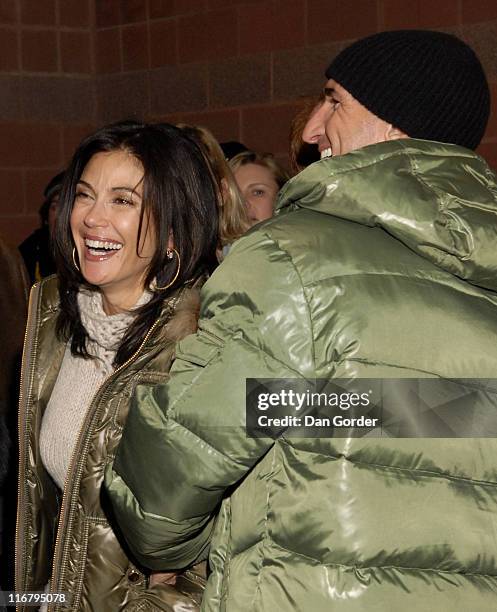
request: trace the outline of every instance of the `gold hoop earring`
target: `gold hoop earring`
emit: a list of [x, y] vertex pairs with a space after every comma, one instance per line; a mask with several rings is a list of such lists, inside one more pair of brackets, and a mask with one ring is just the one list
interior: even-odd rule
[[72, 252], [72, 257], [73, 263], [75, 267], [79, 272], [80, 270], [80, 268], [78, 266], [76, 262], [75, 254], [76, 250], [74, 246]]
[[159, 292], [164, 291], [171, 287], [176, 281], [179, 275], [180, 270], [181, 266], [180, 256], [178, 252], [175, 248], [168, 248], [166, 252], [168, 259], [172, 259], [173, 255], [173, 251], [176, 256], [178, 261], [178, 264], [176, 272], [173, 278], [167, 285], [160, 287], [156, 285], [154, 288], [154, 290]]

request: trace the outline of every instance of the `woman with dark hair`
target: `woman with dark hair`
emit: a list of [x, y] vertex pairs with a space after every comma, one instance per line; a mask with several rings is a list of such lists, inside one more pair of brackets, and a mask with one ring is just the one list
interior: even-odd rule
[[[54, 241], [59, 274], [33, 286], [23, 361], [20, 409], [20, 476], [16, 557], [16, 590], [23, 591], [44, 590], [71, 594], [70, 610], [127, 610], [150, 597], [157, 609], [172, 610], [176, 604], [192, 610], [203, 581], [193, 572], [155, 577], [156, 586], [148, 589], [150, 580], [125, 549], [100, 490], [105, 466], [113, 458], [128, 413], [130, 397], [137, 384], [164, 381], [170, 368], [176, 340], [195, 331], [198, 305], [197, 290], [216, 261], [217, 227], [217, 191], [205, 158], [195, 142], [174, 126], [123, 122], [103, 128], [84, 140], [75, 153], [62, 187]], [[60, 610], [60, 603], [47, 609]]]

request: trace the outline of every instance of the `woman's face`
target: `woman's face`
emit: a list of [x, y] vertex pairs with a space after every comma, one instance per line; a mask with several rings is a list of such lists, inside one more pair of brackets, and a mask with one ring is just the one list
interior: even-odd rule
[[252, 163], [248, 163], [237, 168], [234, 172], [234, 176], [247, 207], [250, 221], [252, 225], [269, 218], [273, 216], [274, 205], [278, 191], [278, 186], [271, 171], [267, 168], [258, 164]]
[[124, 150], [96, 153], [87, 164], [78, 183], [71, 218], [71, 229], [78, 256], [80, 271], [87, 282], [100, 288], [102, 293], [104, 310], [109, 314], [131, 308], [136, 304], [144, 289], [144, 279], [156, 248], [155, 234], [152, 225], [144, 215], [140, 241], [137, 245], [143, 187], [142, 181], [144, 172], [141, 162]]

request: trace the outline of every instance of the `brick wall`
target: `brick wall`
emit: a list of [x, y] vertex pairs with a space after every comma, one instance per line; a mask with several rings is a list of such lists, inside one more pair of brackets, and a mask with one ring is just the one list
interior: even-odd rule
[[50, 178], [62, 168], [72, 149], [82, 136], [96, 124], [96, 103], [94, 91], [93, 61], [92, 1], [84, 0], [0, 0], [0, 194], [0, 235], [15, 245], [38, 225], [37, 211], [42, 202], [42, 190]]
[[[271, 151], [284, 162], [287, 156], [289, 122], [308, 96], [315, 96], [323, 83], [323, 69], [347, 41], [382, 30], [414, 27], [440, 29], [457, 34], [469, 42], [481, 57], [497, 104], [497, 5], [496, 0], [269, 0], [4, 0], [0, 1], [0, 177], [4, 196], [0, 205], [0, 233], [15, 242], [34, 228], [41, 189], [48, 178], [65, 164], [76, 141], [95, 125], [129, 116], [204, 124], [221, 140], [237, 139], [256, 149]], [[496, 104], [480, 152], [497, 168], [497, 108]]]

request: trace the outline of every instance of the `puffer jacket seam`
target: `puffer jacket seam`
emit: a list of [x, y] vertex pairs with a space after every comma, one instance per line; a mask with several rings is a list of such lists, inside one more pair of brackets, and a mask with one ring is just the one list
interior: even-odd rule
[[284, 437], [279, 438], [281, 444], [285, 444], [294, 450], [296, 450], [300, 453], [306, 453], [335, 460], [344, 459], [350, 463], [355, 465], [394, 471], [413, 473], [429, 476], [436, 478], [442, 479], [485, 487], [497, 487], [497, 482], [474, 479], [459, 476], [455, 476], [442, 472], [438, 472], [416, 468], [410, 468], [395, 466], [390, 466], [382, 464], [358, 461], [344, 455], [335, 455], [327, 454], [308, 449], [297, 448], [289, 443]]
[[[384, 366], [393, 368], [397, 369], [408, 370], [425, 374], [438, 378], [443, 378], [443, 376], [436, 374], [432, 371], [424, 370], [411, 366], [392, 363], [390, 362], [374, 360], [364, 358], [350, 357], [346, 357], [343, 359], [339, 359], [336, 361], [337, 365], [341, 365], [348, 362], [360, 363], [364, 365], [380, 366]], [[330, 363], [334, 363], [331, 360]]]
[[[399, 140], [398, 142], [402, 147], [401, 149], [393, 151], [390, 153], [381, 155], [380, 157], [366, 163], [358, 163], [358, 160], [354, 160], [356, 164], [352, 167], [341, 170], [333, 169], [331, 176], [337, 176], [346, 175], [346, 174], [371, 167], [398, 157], [408, 157], [410, 162], [413, 153], [418, 156], [421, 155], [432, 158], [439, 158], [446, 156], [446, 152], [442, 153], [438, 152], [432, 152], [425, 150], [420, 151], [411, 148], [411, 149]], [[451, 159], [455, 159], [459, 158], [466, 159], [473, 159], [475, 155], [463, 155], [461, 151], [458, 155], [451, 156]], [[320, 160], [315, 163], [330, 163], [329, 157], [327, 160]], [[299, 175], [297, 175], [288, 182], [290, 184], [295, 181]]]
[[[299, 280], [302, 296], [307, 308], [308, 318], [309, 320], [310, 336], [312, 338], [311, 353], [314, 372], [316, 369], [316, 355], [315, 340], [316, 336], [314, 330], [312, 312], [308, 298], [305, 290], [306, 288], [301, 274], [294, 261], [292, 254], [281, 246], [278, 240], [271, 234], [266, 232], [266, 236], [271, 240], [278, 249], [288, 257], [289, 262], [296, 274]], [[288, 363], [284, 365], [288, 367]]]
[[469, 576], [478, 576], [492, 578], [497, 578], [497, 574], [491, 574], [472, 572], [466, 572], [446, 570], [435, 568], [426, 568], [411, 566], [403, 566], [391, 564], [389, 565], [371, 565], [367, 566], [357, 565], [349, 565], [341, 563], [324, 563], [318, 559], [294, 550], [289, 549], [277, 543], [272, 540], [275, 547], [281, 550], [317, 563], [322, 566], [327, 567], [335, 567], [354, 570], [354, 571], [361, 570], [387, 570], [392, 569], [425, 572], [434, 572], [438, 574], [442, 574]]
[[[416, 274], [387, 271], [379, 271], [375, 272], [371, 271], [357, 271], [359, 272], [346, 274], [341, 273], [323, 277], [318, 279], [315, 279], [305, 284], [305, 288], [310, 288], [328, 281], [333, 281], [338, 279], [378, 277], [384, 277], [401, 278], [407, 281], [418, 282], [424, 282], [441, 286], [460, 292], [460, 288], [456, 287], [443, 279], [444, 278], [431, 278], [427, 276], [423, 276]], [[467, 292], [467, 286], [466, 288], [465, 295], [474, 295]], [[491, 304], [495, 307], [495, 298]], [[485, 290], [481, 290], [482, 294]], [[480, 297], [480, 293], [478, 293], [478, 297]]]
[[85, 573], [85, 569], [88, 559], [88, 551], [89, 529], [90, 525], [85, 517], [82, 533], [82, 540], [80, 548], [80, 559], [78, 576], [73, 595], [72, 605], [76, 611], [79, 608], [81, 601]]
[[[258, 566], [258, 571], [254, 595], [252, 602], [252, 608], [255, 609], [256, 599], [262, 596], [261, 582], [265, 556], [264, 551], [270, 538], [269, 533], [268, 520], [268, 516], [270, 508], [270, 499], [272, 478], [268, 478], [267, 485], [267, 491], [265, 512], [264, 519], [264, 534], [261, 543], [261, 551], [260, 560]], [[273, 455], [271, 465], [271, 475], [274, 471], [276, 458], [275, 446], [272, 450]]]
[[[453, 221], [458, 219], [454, 215], [449, 213], [446, 209], [447, 208], [444, 200], [446, 195], [432, 185], [426, 182], [426, 181], [419, 171], [419, 167], [416, 161], [412, 156], [409, 151], [405, 151], [410, 164], [412, 176], [426, 189], [432, 194], [433, 198], [437, 204], [438, 212], [443, 214], [447, 214]], [[472, 248], [470, 250], [461, 260], [466, 260], [470, 258], [474, 250], [474, 241], [470, 231], [467, 227], [466, 229], [466, 234], [471, 243]], [[457, 248], [455, 242], [451, 229], [448, 227], [452, 250], [457, 252]], [[450, 260], [451, 255], [447, 253], [440, 254], [444, 263]]]

